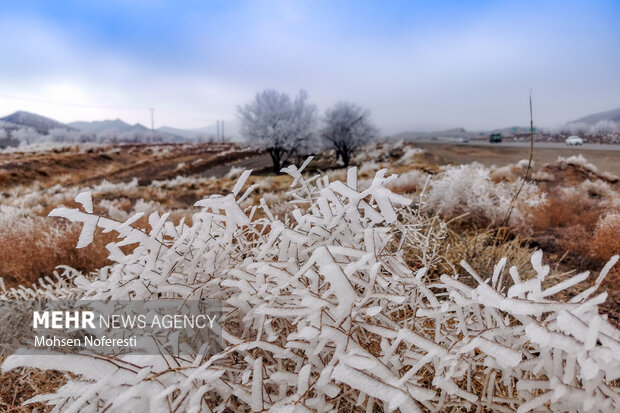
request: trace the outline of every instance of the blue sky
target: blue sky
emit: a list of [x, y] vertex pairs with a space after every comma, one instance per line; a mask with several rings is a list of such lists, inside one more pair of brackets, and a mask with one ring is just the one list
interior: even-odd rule
[[[0, 116], [22, 108], [64, 121], [121, 118], [131, 122], [150, 123], [149, 107], [156, 107], [156, 126], [196, 127], [235, 117], [236, 105], [248, 102], [259, 89], [274, 88], [293, 94], [303, 87], [322, 111], [339, 100], [350, 100], [370, 109], [376, 123], [384, 133], [456, 127], [476, 129], [528, 124], [528, 90], [533, 89], [536, 123], [547, 127], [594, 112], [620, 107], [620, 1], [517, 1], [252, 1], [78, 0], [0, 2]], [[62, 105], [57, 102], [78, 103], [83, 106]]]

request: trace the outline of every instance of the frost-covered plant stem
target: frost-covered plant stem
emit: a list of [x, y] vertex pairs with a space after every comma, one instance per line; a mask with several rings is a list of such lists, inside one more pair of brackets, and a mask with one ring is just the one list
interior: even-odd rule
[[[265, 202], [243, 209], [238, 205], [250, 195], [253, 186], [243, 191], [249, 172], [243, 173], [231, 193], [199, 200], [191, 225], [167, 222], [167, 214], [150, 214], [150, 231], [143, 232], [130, 227], [136, 216], [122, 223], [92, 215], [92, 200], [86, 193], [77, 196], [84, 209], [57, 209], [51, 213], [84, 224], [79, 246], [89, 243], [96, 226], [119, 233], [120, 241], [107, 246], [115, 263], [93, 278], [75, 277], [84, 297], [102, 299], [142, 299], [207, 297], [224, 302], [223, 351], [208, 358], [173, 359], [169, 356], [126, 356], [95, 360], [87, 356], [57, 355], [42, 359], [17, 354], [5, 359], [3, 370], [26, 366], [67, 371], [77, 374], [54, 394], [35, 396], [31, 401], [45, 401], [57, 411], [231, 411], [371, 411], [377, 402], [386, 411], [445, 411], [454, 408], [502, 411], [617, 411], [620, 407], [620, 392], [610, 384], [620, 376], [620, 332], [597, 313], [607, 294], [596, 292], [619, 256], [614, 256], [590, 287], [567, 302], [552, 299], [556, 294], [587, 279], [582, 273], [553, 286], [542, 285], [551, 270], [537, 250], [530, 260], [537, 277], [523, 281], [515, 266], [506, 270], [506, 258], [499, 261], [492, 274], [479, 274], [464, 261], [460, 264], [478, 284], [473, 288], [446, 274], [432, 282], [427, 279], [427, 268], [408, 268], [399, 249], [390, 253], [388, 248], [411, 200], [387, 190], [386, 170], [379, 171], [366, 190], [359, 190], [355, 168], [348, 172], [346, 182], [330, 181], [325, 177], [307, 177], [302, 173], [307, 161], [300, 169], [291, 166], [284, 170], [294, 178], [291, 200], [293, 222], [286, 224], [274, 218]], [[432, 266], [434, 233], [421, 233], [415, 225], [405, 226], [407, 236], [419, 241], [421, 255]], [[132, 244], [136, 247], [127, 255], [118, 247]], [[508, 289], [502, 281], [509, 275], [515, 284]]]

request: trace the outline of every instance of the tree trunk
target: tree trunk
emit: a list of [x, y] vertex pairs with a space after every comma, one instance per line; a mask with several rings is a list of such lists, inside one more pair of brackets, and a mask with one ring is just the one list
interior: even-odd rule
[[348, 152], [344, 152], [341, 154], [343, 162], [345, 168], [348, 168], [350, 163], [350, 155]]
[[280, 174], [281, 166], [281, 157], [279, 151], [272, 149], [268, 150], [268, 151], [272, 159], [273, 165], [273, 172], [278, 175]]
[[267, 152], [269, 152], [269, 156], [271, 156], [271, 162], [273, 162], [273, 171], [276, 175], [280, 170], [280, 157], [276, 151], [272, 149], [268, 149]]

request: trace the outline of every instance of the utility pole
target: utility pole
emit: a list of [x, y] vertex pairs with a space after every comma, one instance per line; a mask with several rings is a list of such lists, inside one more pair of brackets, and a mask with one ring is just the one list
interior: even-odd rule
[[153, 141], [154, 137], [154, 108], [150, 108], [151, 116], [151, 138]]
[[221, 123], [221, 137], [220, 141], [223, 142], [225, 141], [224, 126], [224, 120], [222, 120]]

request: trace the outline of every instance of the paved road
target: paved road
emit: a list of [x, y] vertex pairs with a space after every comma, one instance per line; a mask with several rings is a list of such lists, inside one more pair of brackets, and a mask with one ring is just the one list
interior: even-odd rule
[[[529, 143], [523, 142], [508, 142], [497, 144], [491, 144], [487, 142], [459, 143], [432, 142], [417, 142], [413, 145], [422, 148], [427, 154], [438, 157], [431, 161], [439, 164], [448, 163], [462, 164], [477, 161], [487, 166], [494, 165], [500, 166], [510, 164], [529, 157]], [[620, 176], [620, 145], [604, 145], [588, 144], [581, 146], [569, 146], [559, 143], [534, 142], [534, 160], [537, 165], [555, 162], [559, 156], [567, 157], [581, 154], [589, 161], [595, 164], [602, 171], [606, 171]]]
[[[579, 146], [570, 146], [563, 143], [549, 142], [534, 142], [534, 147], [544, 149], [575, 149], [577, 153], [580, 150], [620, 151], [620, 144], [591, 144], [587, 143]], [[489, 146], [501, 148], [502, 147], [507, 147], [530, 148], [530, 142], [513, 142], [491, 143], [487, 141], [478, 141], [471, 140], [467, 143], [460, 142], [438, 141], [425, 140], [423, 141], [410, 141], [416, 143], [433, 144], [448, 144], [468, 146]]]

